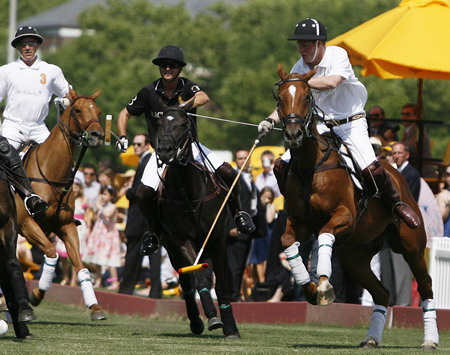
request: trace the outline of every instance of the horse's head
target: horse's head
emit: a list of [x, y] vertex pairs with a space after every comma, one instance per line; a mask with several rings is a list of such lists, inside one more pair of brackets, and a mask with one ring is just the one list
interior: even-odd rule
[[101, 89], [89, 97], [83, 96], [79, 96], [74, 90], [70, 89], [69, 93], [71, 104], [65, 111], [61, 118], [60, 123], [68, 132], [71, 137], [86, 146], [91, 147], [99, 147], [103, 142], [104, 132], [100, 123], [100, 116], [101, 112], [100, 108], [96, 105], [95, 101], [101, 93]]
[[169, 165], [176, 161], [185, 161], [190, 150], [191, 143], [193, 138], [192, 134], [195, 130], [192, 119], [188, 116], [187, 112], [193, 104], [193, 100], [191, 103], [185, 106], [167, 106], [158, 122], [158, 126], [156, 134], [156, 151], [159, 157], [164, 163]]
[[281, 64], [280, 64], [277, 71], [280, 79], [275, 85], [279, 87], [275, 96], [277, 103], [277, 111], [283, 125], [285, 139], [291, 148], [297, 148], [301, 146], [305, 137], [311, 136], [312, 129], [314, 101], [308, 81], [315, 73], [315, 70], [303, 75], [294, 73], [288, 74], [285, 73]]

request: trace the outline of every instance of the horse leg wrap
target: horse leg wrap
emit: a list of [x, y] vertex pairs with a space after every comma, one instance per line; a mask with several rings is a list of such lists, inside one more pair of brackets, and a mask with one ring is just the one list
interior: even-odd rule
[[306, 284], [310, 282], [310, 277], [309, 273], [306, 268], [300, 255], [299, 250], [300, 242], [296, 242], [286, 249], [285, 250], [286, 257], [289, 264], [291, 268], [291, 272], [293, 276], [296, 283], [300, 285]]
[[433, 299], [429, 299], [422, 301], [421, 306], [423, 310], [424, 330], [424, 339], [425, 341], [429, 340], [433, 341], [435, 345], [439, 344], [439, 336], [437, 326], [437, 318], [435, 306], [435, 303]]
[[377, 343], [377, 345], [381, 343], [384, 327], [385, 327], [386, 319], [387, 308], [383, 306], [379, 305], [374, 305], [373, 311], [367, 336], [367, 338], [372, 337]]
[[79, 270], [77, 277], [80, 284], [85, 304], [89, 309], [93, 304], [98, 304], [93, 287], [91, 279], [90, 273], [87, 268], [86, 268]]
[[55, 272], [55, 270], [58, 260], [58, 255], [54, 258], [50, 258], [46, 256], [45, 255], [45, 259], [42, 273], [41, 277], [39, 281], [39, 289], [43, 291], [47, 291], [51, 286]]
[[223, 303], [224, 304], [220, 304], [219, 308], [221, 319], [224, 325], [223, 328], [223, 332], [225, 336], [231, 336], [236, 335], [234, 336], [240, 337], [239, 331], [234, 317], [232, 309], [231, 304], [227, 304]]
[[317, 272], [318, 276], [325, 276], [330, 278], [332, 271], [331, 258], [332, 254], [332, 250], [335, 239], [334, 235], [330, 233], [321, 233], [318, 238], [318, 261]]

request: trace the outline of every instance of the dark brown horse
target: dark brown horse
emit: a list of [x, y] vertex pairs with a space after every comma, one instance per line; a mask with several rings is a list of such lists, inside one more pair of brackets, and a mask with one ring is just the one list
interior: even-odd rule
[[[191, 146], [196, 137], [195, 124], [187, 114], [188, 107], [171, 106], [166, 109], [158, 122], [156, 152], [160, 160], [168, 165], [163, 180], [158, 209], [158, 220], [161, 226], [161, 241], [168, 252], [171, 263], [176, 270], [193, 265], [200, 249], [224, 200], [225, 194], [214, 175], [205, 168], [207, 162], [203, 165], [192, 159]], [[200, 262], [211, 259], [216, 279], [216, 288], [222, 325], [215, 315], [214, 308], [209, 295], [210, 282], [206, 269], [193, 273], [181, 273], [179, 277], [190, 323], [191, 331], [195, 334], [201, 334], [204, 328], [195, 299], [196, 287], [199, 292], [206, 315], [209, 319], [208, 326], [210, 330], [221, 326], [226, 337], [231, 339], [240, 337], [230, 302], [229, 281], [229, 272], [226, 248], [227, 229], [226, 224], [230, 214], [226, 211], [221, 214], [204, 251], [203, 257]]]
[[[282, 243], [288, 255], [296, 282], [302, 285], [309, 302], [315, 304], [326, 305], [334, 301], [334, 293], [327, 276], [320, 275], [318, 286], [310, 280], [298, 256], [297, 241], [302, 242], [314, 235], [319, 237], [319, 266], [322, 248], [331, 257], [331, 245], [321, 245], [321, 236], [334, 236], [335, 242], [333, 249], [347, 271], [357, 283], [369, 291], [373, 298], [375, 305], [368, 334], [360, 346], [375, 347], [381, 340], [389, 294], [370, 268], [370, 260], [381, 248], [383, 235], [388, 235], [387, 240], [392, 250], [403, 255], [410, 267], [417, 281], [424, 311], [425, 337], [424, 348], [435, 348], [438, 342], [438, 336], [431, 281], [424, 257], [426, 238], [423, 224], [417, 229], [411, 229], [405, 224], [398, 221], [380, 198], [368, 196], [367, 208], [357, 208], [363, 194], [355, 188], [347, 169], [343, 167], [336, 142], [332, 135], [319, 135], [316, 126], [320, 110], [315, 104], [308, 81], [315, 74], [315, 70], [305, 75], [297, 74], [286, 74], [280, 64], [277, 71], [280, 79], [276, 96], [278, 114], [283, 123], [285, 139], [289, 145], [291, 154], [289, 169], [284, 188], [288, 218], [286, 230], [282, 237]], [[412, 206], [415, 212], [420, 216], [420, 211], [403, 176], [387, 163], [383, 164], [401, 195], [401, 200]]]
[[78, 95], [74, 90], [70, 90], [71, 104], [63, 113], [58, 122], [45, 142], [30, 151], [25, 157], [24, 166], [35, 190], [48, 204], [45, 219], [38, 224], [26, 211], [20, 198], [16, 197], [18, 209], [18, 221], [20, 228], [20, 234], [41, 248], [46, 257], [41, 278], [39, 282], [39, 288], [35, 288], [30, 295], [32, 305], [37, 306], [43, 299], [46, 291], [50, 288], [54, 274], [57, 261], [57, 254], [54, 246], [47, 236], [53, 232], [64, 242], [68, 255], [76, 271], [81, 287], [85, 303], [91, 310], [91, 320], [106, 320], [106, 316], [98, 303], [92, 285], [89, 272], [85, 267], [80, 257], [79, 238], [74, 217], [74, 198], [70, 190], [78, 145], [83, 145], [83, 149], [89, 147], [99, 147], [103, 141], [104, 133], [100, 123], [101, 110], [95, 103], [96, 98], [100, 95], [99, 91], [88, 97]]
[[18, 230], [16, 209], [14, 196], [10, 187], [10, 182], [7, 175], [8, 166], [7, 168], [0, 163], [0, 202], [0, 285], [4, 294], [7, 306], [11, 316], [16, 336], [20, 339], [34, 339], [34, 336], [30, 334], [26, 323], [36, 319], [33, 310], [28, 304], [28, 294], [21, 266], [16, 256]]

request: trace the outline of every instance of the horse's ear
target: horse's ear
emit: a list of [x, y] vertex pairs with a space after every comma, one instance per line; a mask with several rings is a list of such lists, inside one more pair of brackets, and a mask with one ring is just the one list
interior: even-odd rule
[[76, 90], [70, 89], [69, 90], [69, 94], [71, 103], [72, 102], [76, 101], [75, 100], [78, 96], [78, 94], [74, 91]]
[[94, 100], [95, 100], [99, 97], [102, 92], [102, 90], [98, 90], [98, 91], [94, 93], [94, 94], [89, 97]]
[[283, 65], [282, 64], [278, 64], [277, 72], [281, 80], [284, 80], [287, 75], [284, 71]]
[[315, 69], [312, 70], [306, 74], [305, 75], [305, 80], [309, 80], [311, 78], [315, 75], [317, 70]]
[[183, 104], [182, 105], [181, 103], [179, 107], [183, 108], [183, 109], [185, 112], [189, 111], [192, 107], [194, 103], [194, 100], [193, 99], [189, 101]]

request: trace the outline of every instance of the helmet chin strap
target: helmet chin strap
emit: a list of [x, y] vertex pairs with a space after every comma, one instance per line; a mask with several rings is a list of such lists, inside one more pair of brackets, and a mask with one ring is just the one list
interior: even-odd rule
[[312, 64], [316, 58], [318, 49], [318, 40], [315, 41], [315, 46], [314, 55], [311, 61]]
[[20, 56], [21, 60], [25, 62], [26, 64], [26, 62], [30, 62], [34, 61], [37, 57], [37, 53], [36, 52], [32, 59], [29, 60], [25, 59], [21, 54]]

